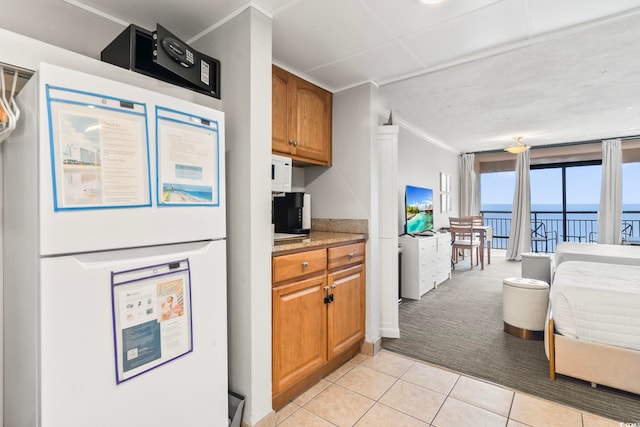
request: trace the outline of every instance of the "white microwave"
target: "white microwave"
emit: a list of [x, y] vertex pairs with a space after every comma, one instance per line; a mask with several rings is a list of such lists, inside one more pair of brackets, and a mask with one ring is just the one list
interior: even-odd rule
[[291, 192], [292, 161], [292, 159], [287, 157], [276, 155], [272, 155], [272, 165], [271, 169], [272, 187], [272, 192]]

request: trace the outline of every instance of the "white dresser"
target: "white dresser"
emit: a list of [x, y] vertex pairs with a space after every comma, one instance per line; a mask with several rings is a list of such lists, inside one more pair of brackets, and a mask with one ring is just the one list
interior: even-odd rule
[[451, 277], [451, 240], [450, 233], [438, 233], [434, 236], [399, 236], [399, 244], [402, 248], [402, 270], [401, 297], [418, 300], [423, 295]]

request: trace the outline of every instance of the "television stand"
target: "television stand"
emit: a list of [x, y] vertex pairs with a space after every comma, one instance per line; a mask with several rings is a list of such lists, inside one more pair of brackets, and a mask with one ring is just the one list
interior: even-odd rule
[[402, 248], [401, 297], [403, 298], [418, 300], [428, 291], [435, 288], [443, 282], [451, 278], [451, 237], [449, 233], [438, 233], [433, 236], [418, 235], [417, 233], [399, 237], [398, 242]]

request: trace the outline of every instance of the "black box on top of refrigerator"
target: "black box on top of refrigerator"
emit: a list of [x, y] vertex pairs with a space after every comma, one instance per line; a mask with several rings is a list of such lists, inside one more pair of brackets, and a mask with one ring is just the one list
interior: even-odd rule
[[150, 31], [135, 25], [131, 24], [106, 47], [101, 51], [101, 60], [154, 78], [186, 88], [220, 99], [220, 61], [199, 52], [189, 46], [158, 23], [155, 31]]

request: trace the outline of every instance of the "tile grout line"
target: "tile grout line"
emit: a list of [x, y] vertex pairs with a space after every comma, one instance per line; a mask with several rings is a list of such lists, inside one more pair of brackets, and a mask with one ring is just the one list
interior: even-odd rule
[[462, 375], [458, 373], [458, 377], [456, 380], [454, 384], [445, 396], [445, 398], [434, 415], [432, 419], [429, 423], [429, 425], [433, 425], [433, 423], [442, 409], [442, 408], [447, 400], [450, 396], [452, 391], [455, 387], [455, 385], [459, 382]]
[[[409, 367], [400, 376], [396, 377], [392, 384], [387, 389], [380, 397], [375, 400], [373, 405], [357, 420], [353, 425], [354, 426], [368, 413], [369, 413], [376, 403], [380, 404], [402, 413], [410, 417], [410, 415], [398, 410], [399, 409], [389, 407], [388, 405], [385, 405], [379, 401], [401, 378], [401, 376], [405, 374], [411, 366], [412, 366], [417, 362], [413, 361]], [[392, 376], [381, 371], [371, 368], [367, 368], [373, 370], [377, 372]], [[369, 398], [355, 391], [348, 389], [351, 391], [360, 395]], [[358, 366], [367, 359], [363, 359], [357, 366]]]
[[[288, 403], [296, 406], [295, 410], [285, 418], [279, 421], [277, 425], [281, 424], [303, 408], [310, 413], [335, 426], [334, 423], [315, 413], [305, 408], [306, 405], [325, 391], [332, 385], [338, 386], [353, 393], [372, 401], [372, 405], [351, 425], [354, 426], [359, 422], [378, 404], [391, 409], [418, 421], [425, 422], [401, 410], [385, 404], [380, 401], [400, 380], [423, 388], [444, 395], [445, 397], [432, 419], [427, 423], [431, 426], [449, 398], [455, 399], [451, 396], [453, 390], [459, 383], [461, 378], [478, 381], [499, 387], [499, 388], [513, 393], [506, 417], [506, 421], [521, 422], [511, 418], [516, 396], [518, 392], [509, 388], [496, 384], [488, 382], [456, 372], [445, 369], [444, 370], [455, 374], [457, 378], [453, 385], [446, 394], [441, 393], [428, 387], [423, 386], [404, 379], [403, 378], [411, 368], [424, 362], [408, 357], [400, 357], [410, 363], [398, 376], [389, 374], [381, 370], [371, 367], [362, 364], [371, 359], [371, 356], [366, 356], [357, 362], [334, 380], [327, 379], [331, 374], [323, 378], [329, 385], [300, 405], [292, 401]], [[357, 367], [362, 365], [365, 368], [388, 376], [394, 378], [393, 382], [378, 398], [374, 399], [350, 388], [337, 383], [341, 379], [351, 372]], [[501, 416], [502, 415], [472, 403], [461, 400], [463, 402], [482, 410]], [[579, 410], [581, 425], [584, 427], [584, 411]], [[425, 362], [424, 365], [436, 368], [440, 367]], [[392, 352], [387, 352], [395, 356], [396, 354]]]

